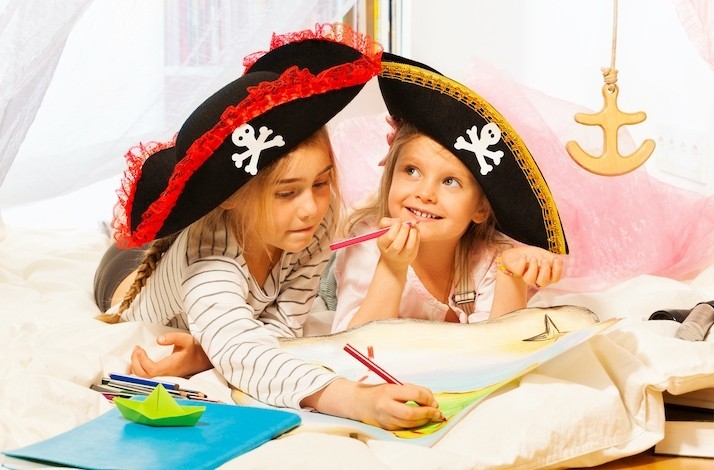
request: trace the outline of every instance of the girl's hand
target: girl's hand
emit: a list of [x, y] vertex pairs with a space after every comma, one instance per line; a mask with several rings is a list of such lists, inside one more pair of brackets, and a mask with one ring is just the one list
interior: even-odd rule
[[405, 429], [421, 426], [434, 421], [445, 421], [444, 415], [438, 410], [438, 404], [429, 389], [411, 384], [399, 385], [386, 384], [372, 385], [355, 382], [340, 378], [330, 383], [327, 387], [302, 400], [301, 405], [313, 408], [322, 413], [334, 415], [357, 420], [389, 430]]
[[131, 356], [131, 367], [130, 372], [141, 377], [169, 376], [186, 377], [213, 368], [213, 367], [201, 346], [194, 339], [190, 333], [176, 332], [161, 335], [157, 339], [157, 343], [161, 345], [173, 345], [173, 350], [170, 355], [156, 362], [151, 360], [143, 348], [136, 346]]
[[525, 284], [534, 286], [540, 288], [556, 283], [561, 279], [563, 267], [563, 261], [561, 256], [540, 248], [531, 246], [526, 246], [507, 249], [502, 252], [500, 256], [499, 269], [506, 275], [516, 278], [521, 278]]
[[[381, 385], [372, 385], [358, 384], [354, 402], [354, 412], [360, 421], [389, 430], [406, 429], [421, 426], [434, 421], [445, 421], [444, 415], [438, 410], [438, 404], [429, 390], [423, 387], [410, 384], [398, 385], [387, 384]], [[414, 403], [421, 405], [414, 407]]]
[[416, 226], [411, 227], [399, 219], [383, 218], [379, 224], [381, 228], [390, 227], [389, 231], [377, 239], [377, 245], [381, 253], [381, 261], [392, 269], [406, 269], [411, 262], [416, 258], [419, 246], [419, 232]]

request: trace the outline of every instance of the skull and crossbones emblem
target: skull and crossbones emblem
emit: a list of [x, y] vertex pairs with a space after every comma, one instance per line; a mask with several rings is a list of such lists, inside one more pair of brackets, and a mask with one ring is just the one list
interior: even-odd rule
[[248, 149], [241, 153], [233, 153], [232, 158], [237, 168], [241, 168], [245, 160], [251, 158], [244, 170], [254, 176], [257, 172], [257, 164], [262, 151], [274, 147], [282, 147], [285, 143], [282, 136], [278, 135], [269, 140], [267, 138], [274, 132], [263, 125], [259, 128], [257, 138], [254, 128], [249, 124], [243, 124], [232, 132], [232, 140], [235, 145], [239, 147], [244, 147]]
[[465, 132], [471, 140], [469, 143], [463, 136], [459, 136], [454, 144], [454, 148], [461, 150], [467, 150], [473, 152], [476, 156], [480, 169], [480, 174], [485, 175], [492, 171], [494, 167], [486, 161], [486, 158], [491, 159], [494, 165], [499, 165], [502, 157], [504, 156], [504, 152], [500, 150], [496, 151], [489, 150], [488, 147], [497, 143], [501, 137], [501, 132], [499, 127], [494, 123], [488, 123], [482, 129], [479, 137], [478, 129], [475, 125]]

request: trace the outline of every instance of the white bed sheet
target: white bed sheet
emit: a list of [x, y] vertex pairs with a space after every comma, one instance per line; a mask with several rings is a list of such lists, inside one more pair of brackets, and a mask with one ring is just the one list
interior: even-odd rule
[[[705, 342], [690, 343], [673, 338], [678, 324], [666, 321], [644, 322], [651, 312], [663, 308], [690, 308], [698, 302], [714, 299], [714, 266], [686, 282], [645, 275], [630, 279], [606, 291], [572, 294], [544, 291], [532, 298], [531, 306], [574, 305], [588, 307], [602, 319], [622, 317], [618, 326], [542, 366], [482, 402], [450, 432], [432, 448], [374, 440], [363, 441], [338, 434], [329, 434], [304, 426], [225, 464], [224, 468], [456, 468], [535, 468], [591, 466], [644, 451], [661, 439], [664, 425], [661, 392], [664, 388], [675, 394], [703, 387], [714, 387], [714, 335], [710, 334]], [[155, 336], [167, 329], [135, 323], [107, 325], [92, 319], [98, 312], [91, 293], [94, 270], [110, 240], [98, 230], [38, 231], [0, 227], [0, 451], [27, 445], [68, 430], [109, 410], [112, 405], [88, 387], [110, 372], [127, 370], [131, 349], [139, 343], [155, 357], [169, 351], [155, 345]], [[212, 370], [185, 381], [219, 399], [230, 402], [230, 390]], [[323, 315], [310, 323], [311, 332], [323, 332], [328, 324]], [[27, 469], [32, 465], [0, 456], [0, 463]]]

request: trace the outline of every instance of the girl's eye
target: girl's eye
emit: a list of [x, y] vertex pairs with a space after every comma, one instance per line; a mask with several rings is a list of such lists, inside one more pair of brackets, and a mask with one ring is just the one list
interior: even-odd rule
[[327, 179], [323, 181], [316, 181], [313, 185], [313, 187], [318, 189], [320, 188], [329, 187], [331, 183], [329, 179]]
[[408, 175], [413, 176], [417, 176], [420, 174], [418, 169], [412, 166], [407, 166], [405, 169], [405, 173]]
[[461, 185], [459, 180], [455, 178], [451, 177], [444, 179], [444, 183], [446, 186], [455, 187], [460, 187]]
[[275, 193], [275, 197], [279, 199], [288, 199], [294, 195], [296, 191], [288, 190], [286, 191], [279, 191]]

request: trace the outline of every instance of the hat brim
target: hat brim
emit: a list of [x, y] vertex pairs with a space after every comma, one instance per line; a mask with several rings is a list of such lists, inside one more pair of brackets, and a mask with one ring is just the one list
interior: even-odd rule
[[[245, 171], [237, 171], [236, 164], [232, 158], [236, 151], [236, 147], [232, 140], [228, 137], [188, 179], [174, 206], [155, 236], [159, 238], [176, 232], [186, 227], [208, 213], [227, 199], [248, 181], [253, 176]], [[359, 93], [362, 87], [351, 87], [295, 100], [275, 107], [247, 122], [257, 133], [263, 127], [276, 131], [271, 137], [279, 134], [285, 144], [263, 150], [257, 164], [258, 171], [272, 164], [285, 155], [325, 125]], [[193, 113], [177, 136], [176, 152], [180, 155], [208, 130], [203, 128], [211, 123], [212, 116], [203, 115], [214, 113], [216, 108], [211, 104], [209, 99]], [[251, 72], [237, 81], [253, 81], [257, 79], [276, 76], [265, 72]], [[237, 86], [224, 88], [221, 93], [232, 94], [231, 88], [244, 87], [244, 83]], [[276, 122], [285, 122], [287, 118], [294, 124], [280, 126], [278, 131]], [[168, 180], [158, 179], [166, 184]]]
[[[127, 197], [128, 230], [116, 236], [125, 246], [136, 246], [180, 231], [210, 212], [231, 196], [258, 172], [287, 154], [325, 125], [357, 95], [369, 79], [377, 74], [382, 51], [370, 41], [363, 42], [370, 54], [330, 39], [312, 38], [282, 45], [256, 60], [244, 75], [226, 86], [207, 99], [189, 116], [177, 135], [175, 149], [150, 157], [134, 185], [134, 194]], [[173, 164], [171, 175], [166, 170]]]
[[[438, 142], [460, 159], [470, 170], [483, 190], [493, 209], [499, 230], [510, 237], [525, 244], [541, 247], [555, 253], [568, 253], [568, 247], [556, 205], [549, 188], [534, 159], [522, 139], [505, 119], [491, 104], [467, 87], [422, 64], [385, 52], [378, 81], [387, 109], [392, 116], [409, 122]], [[498, 140], [485, 135], [484, 126], [494, 124], [501, 133]]]

